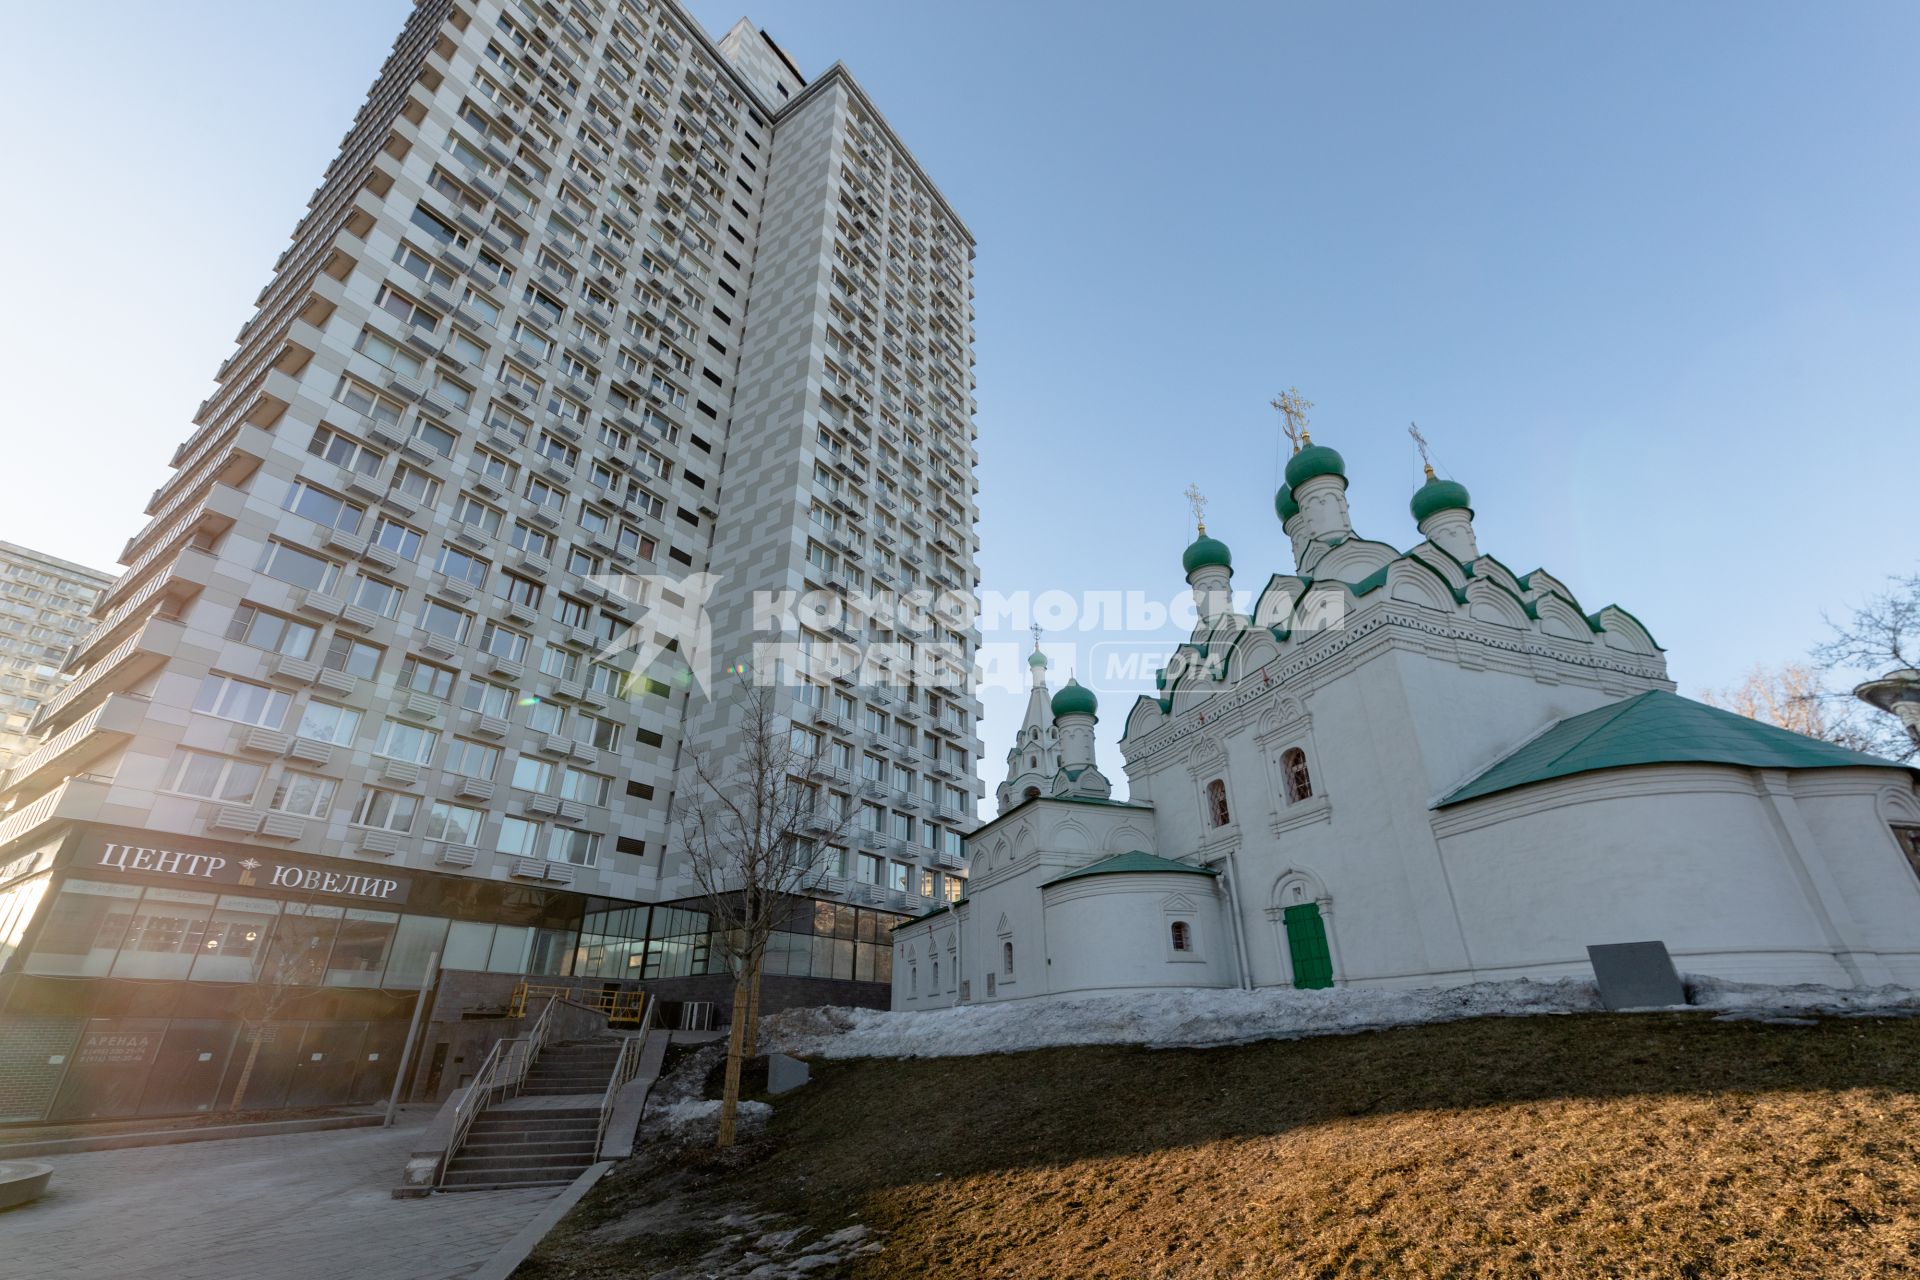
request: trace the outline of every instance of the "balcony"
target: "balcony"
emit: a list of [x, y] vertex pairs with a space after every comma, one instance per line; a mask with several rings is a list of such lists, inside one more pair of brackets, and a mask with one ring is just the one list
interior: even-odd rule
[[87, 821], [97, 818], [108, 792], [109, 780], [89, 775], [71, 777], [60, 786], [18, 811], [0, 820], [0, 848], [8, 845], [43, 825], [62, 821]]
[[50, 730], [73, 718], [92, 696], [105, 692], [124, 690], [165, 664], [177, 648], [186, 630], [180, 622], [151, 617], [139, 629], [108, 654], [90, 665], [71, 683], [41, 708], [32, 726], [37, 730]]
[[125, 635], [136, 622], [154, 614], [180, 616], [188, 602], [199, 594], [211, 580], [216, 567], [216, 557], [210, 552], [193, 546], [182, 550], [162, 569], [149, 576], [145, 585], [125, 599], [69, 650], [65, 669], [71, 670], [96, 657]]
[[72, 725], [24, 757], [0, 781], [0, 792], [9, 792], [35, 780], [70, 775], [80, 771], [85, 765], [128, 741], [138, 729], [147, 713], [148, 698], [129, 694], [113, 694]]

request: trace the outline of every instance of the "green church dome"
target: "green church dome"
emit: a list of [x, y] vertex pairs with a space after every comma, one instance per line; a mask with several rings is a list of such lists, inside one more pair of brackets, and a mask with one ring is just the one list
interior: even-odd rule
[[1029, 666], [1033, 668], [1043, 668], [1048, 665], [1048, 661], [1044, 653], [1036, 648], [1027, 661]]
[[1211, 566], [1231, 568], [1231, 553], [1226, 544], [1203, 533], [1183, 553], [1183, 565], [1185, 573], [1189, 575], [1202, 567]]
[[1410, 502], [1410, 509], [1416, 524], [1441, 511], [1453, 509], [1471, 510], [1468, 489], [1455, 481], [1430, 478], [1413, 496]]
[[1318, 476], [1329, 475], [1345, 478], [1344, 460], [1338, 452], [1326, 446], [1309, 444], [1291, 457], [1285, 468], [1286, 484], [1293, 489], [1297, 489], [1306, 481]]
[[1300, 507], [1294, 497], [1290, 486], [1283, 484], [1275, 496], [1275, 511], [1283, 524], [1300, 513]]
[[1051, 709], [1056, 720], [1064, 716], [1079, 714], [1096, 716], [1097, 700], [1094, 694], [1071, 678], [1052, 698]]

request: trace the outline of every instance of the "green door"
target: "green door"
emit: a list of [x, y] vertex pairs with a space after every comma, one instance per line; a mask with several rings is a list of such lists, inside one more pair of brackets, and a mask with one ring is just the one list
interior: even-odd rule
[[1283, 915], [1294, 975], [1294, 986], [1298, 988], [1325, 988], [1333, 986], [1330, 954], [1323, 920], [1315, 902], [1285, 907]]

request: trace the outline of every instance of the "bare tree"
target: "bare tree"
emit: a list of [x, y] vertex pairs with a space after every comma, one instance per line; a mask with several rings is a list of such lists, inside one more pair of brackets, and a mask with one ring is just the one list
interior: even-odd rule
[[1818, 672], [1803, 663], [1790, 663], [1774, 669], [1756, 663], [1740, 684], [1723, 689], [1701, 691], [1701, 702], [1817, 739], [1831, 740], [1824, 703], [1827, 693]]
[[1886, 589], [1858, 607], [1844, 623], [1825, 617], [1831, 637], [1814, 648], [1811, 655], [1824, 671], [1842, 675], [1846, 689], [1824, 695], [1833, 739], [1851, 747], [1902, 762], [1920, 756], [1920, 744], [1894, 716], [1860, 701], [1849, 692], [1858, 682], [1920, 665], [1920, 574], [1890, 576]]
[[715, 940], [735, 979], [719, 1140], [720, 1147], [733, 1145], [742, 1064], [756, 1049], [760, 975], [772, 935], [787, 918], [815, 873], [815, 849], [843, 835], [851, 806], [825, 803], [822, 788], [827, 776], [810, 738], [781, 713], [776, 688], [754, 682], [743, 670], [732, 693], [739, 711], [739, 750], [720, 759], [692, 752], [681, 789], [680, 826], [693, 876], [709, 911]]
[[249, 1048], [228, 1109], [237, 1112], [241, 1110], [264, 1042], [274, 1021], [292, 998], [312, 989], [317, 978], [310, 974], [311, 958], [273, 939], [266, 962], [242, 999], [242, 1035], [248, 1038]]

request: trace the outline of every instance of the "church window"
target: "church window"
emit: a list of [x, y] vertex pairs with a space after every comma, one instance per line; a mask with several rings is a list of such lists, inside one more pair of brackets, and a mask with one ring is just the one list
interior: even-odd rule
[[1037, 756], [1030, 755], [1029, 760], [1029, 768], [1037, 768]]
[[1010, 977], [1014, 976], [1014, 949], [1012, 941], [1004, 941], [1003, 946], [1003, 970], [1005, 976]]
[[1187, 921], [1174, 921], [1171, 925], [1171, 943], [1174, 952], [1189, 953], [1193, 950], [1191, 927]]
[[1211, 825], [1216, 827], [1228, 825], [1231, 820], [1224, 781], [1216, 778], [1208, 783], [1205, 790], [1209, 820]]
[[910, 995], [917, 996], [918, 988], [918, 974], [917, 965], [909, 967], [910, 981]]
[[1912, 825], [1894, 825], [1891, 830], [1906, 856], [1916, 875], [1920, 875], [1920, 826]]
[[1032, 786], [1028, 786], [1024, 792], [1024, 799], [1031, 799], [1036, 798], [1040, 795], [1039, 788]]
[[931, 975], [932, 983], [932, 990], [936, 992], [940, 991], [940, 965], [937, 957], [932, 960], [932, 971]]
[[1305, 752], [1298, 747], [1287, 750], [1282, 756], [1281, 763], [1288, 802], [1294, 803], [1310, 798], [1313, 794], [1312, 783]]

